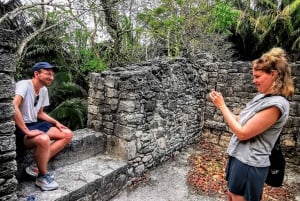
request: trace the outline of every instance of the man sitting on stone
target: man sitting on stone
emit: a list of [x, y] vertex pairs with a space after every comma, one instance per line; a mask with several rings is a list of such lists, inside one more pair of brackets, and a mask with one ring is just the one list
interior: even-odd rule
[[50, 116], [44, 111], [44, 107], [49, 105], [48, 87], [54, 79], [54, 72], [58, 71], [58, 68], [54, 67], [47, 62], [37, 62], [32, 68], [33, 78], [28, 80], [22, 80], [16, 83], [16, 90], [13, 102], [15, 113], [14, 119], [16, 126], [16, 130], [17, 146], [20, 146], [20, 144], [26, 148], [34, 148], [34, 158], [36, 163], [26, 168], [26, 172], [30, 175], [36, 177], [35, 184], [45, 191], [57, 189], [58, 185], [55, 181], [53, 175], [49, 174], [47, 168], [49, 160], [63, 149], [71, 140], [73, 135], [72, 131]]

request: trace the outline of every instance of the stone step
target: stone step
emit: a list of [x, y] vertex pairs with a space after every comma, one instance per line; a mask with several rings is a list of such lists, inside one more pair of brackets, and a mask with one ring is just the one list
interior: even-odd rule
[[[74, 135], [71, 142], [56, 156], [51, 160], [49, 161], [48, 168], [50, 171], [58, 168], [65, 165], [74, 163], [97, 155], [105, 152], [106, 148], [106, 137], [101, 133], [90, 129], [84, 128], [86, 129], [81, 129], [74, 131]], [[23, 180], [25, 176], [25, 168], [33, 163], [33, 149], [29, 150], [17, 150], [18, 155], [17, 157], [18, 169], [17, 176], [18, 180]]]
[[36, 201], [63, 201], [90, 200], [105, 201], [110, 199], [120, 191], [125, 186], [128, 181], [128, 176], [127, 172], [128, 166], [127, 162], [115, 159], [103, 154], [58, 168], [53, 172], [56, 181], [59, 185], [59, 189], [52, 191], [42, 191], [39, 187], [35, 186], [35, 179], [31, 177], [31, 180], [23, 181], [18, 185], [18, 201], [26, 201], [27, 197], [34, 194]]

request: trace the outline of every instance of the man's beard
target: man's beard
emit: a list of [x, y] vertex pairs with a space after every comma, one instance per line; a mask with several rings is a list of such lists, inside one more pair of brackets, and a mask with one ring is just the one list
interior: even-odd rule
[[40, 80], [40, 81], [43, 85], [47, 87], [51, 85], [52, 81]]

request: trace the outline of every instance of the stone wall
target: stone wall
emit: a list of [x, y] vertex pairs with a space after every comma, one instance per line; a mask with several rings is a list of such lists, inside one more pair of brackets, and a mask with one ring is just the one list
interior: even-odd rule
[[[251, 64], [244, 62], [237, 62], [233, 63], [228, 62], [224, 63], [207, 63], [202, 67], [208, 75], [207, 78], [209, 82], [208, 89], [216, 88], [219, 91], [221, 91], [228, 106], [235, 114], [239, 114], [240, 111], [245, 105], [256, 93], [256, 88], [252, 82]], [[293, 149], [296, 148], [299, 152], [300, 138], [299, 134], [300, 120], [300, 94], [299, 90], [300, 86], [300, 64], [291, 64], [292, 74], [294, 81], [296, 92], [290, 103], [290, 117], [283, 131], [282, 141], [283, 145]], [[231, 134], [229, 129], [224, 122], [220, 112], [214, 107], [210, 101], [208, 101], [204, 111], [204, 125], [202, 131], [203, 132], [202, 137], [211, 141], [217, 143], [227, 146], [227, 145], [232, 134]]]
[[99, 74], [93, 73], [90, 77], [88, 126], [107, 135], [107, 151], [132, 163], [133, 169], [130, 171], [134, 174], [140, 174], [147, 168], [154, 166], [170, 158], [176, 151], [189, 144], [195, 143], [199, 139], [201, 132], [201, 126], [203, 110], [205, 102], [206, 89], [201, 77], [204, 73], [199, 65], [190, 63], [181, 57], [173, 61], [155, 61], [125, 68], [119, 68]]
[[[151, 167], [171, 157], [176, 151], [189, 144], [197, 142], [200, 137], [227, 146], [231, 134], [222, 117], [207, 97], [208, 91], [215, 89], [222, 92], [229, 107], [237, 114], [256, 93], [256, 89], [252, 82], [251, 66], [249, 62], [215, 62], [212, 58], [201, 55], [191, 62], [181, 58], [171, 61], [155, 61], [123, 68], [119, 68], [99, 74], [94, 73], [90, 75], [88, 127], [102, 132], [108, 136], [108, 152], [127, 160], [133, 165], [132, 173], [137, 174], [142, 173], [145, 168]], [[299, 92], [299, 79], [295, 79], [297, 91], [291, 104], [290, 118], [283, 132], [283, 140], [287, 146], [299, 147], [299, 139], [298, 135], [300, 123]], [[300, 77], [300, 65], [293, 64], [293, 77]]]
[[[99, 74], [94, 73], [90, 75], [88, 126], [105, 134], [108, 140], [107, 151], [115, 155], [128, 160], [131, 164], [130, 172], [135, 176], [140, 174], [146, 169], [154, 166], [172, 157], [175, 152], [188, 145], [195, 143], [202, 137], [215, 142], [226, 145], [231, 135], [220, 114], [207, 98], [208, 92], [212, 89], [216, 89], [222, 92], [229, 107], [236, 113], [255, 95], [256, 90], [252, 84], [250, 62], [215, 62], [213, 57], [199, 56], [192, 62], [182, 58], [178, 58], [172, 61], [155, 61], [143, 63], [124, 68], [119, 68]], [[14, 83], [13, 74], [15, 70], [14, 51], [16, 40], [14, 33], [0, 28], [0, 161], [0, 201], [17, 200], [16, 192], [17, 182], [15, 175], [17, 168], [15, 159], [16, 153], [13, 116], [14, 112], [12, 102], [14, 94]], [[290, 118], [283, 132], [283, 142], [299, 151], [299, 144], [300, 110], [299, 103], [300, 99], [299, 88], [300, 64], [292, 64], [292, 73], [295, 78], [296, 92], [291, 104]]]
[[14, 111], [12, 103], [12, 99], [14, 95], [14, 84], [13, 73], [15, 72], [14, 51], [13, 51], [16, 41], [14, 41], [16, 38], [13, 32], [6, 30], [0, 29], [0, 162], [0, 201], [4, 201], [17, 200], [16, 192], [17, 186], [17, 182], [15, 174], [17, 167], [15, 159], [16, 155], [16, 151], [14, 131], [15, 128], [13, 119]]

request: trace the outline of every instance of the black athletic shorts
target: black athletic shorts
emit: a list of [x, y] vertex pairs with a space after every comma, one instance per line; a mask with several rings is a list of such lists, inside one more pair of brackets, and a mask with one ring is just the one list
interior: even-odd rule
[[245, 164], [235, 158], [230, 156], [227, 162], [226, 173], [226, 179], [228, 182], [227, 184], [229, 191], [235, 194], [243, 196], [247, 201], [260, 201], [262, 196], [264, 184], [267, 176], [269, 167], [256, 167]]
[[[45, 121], [38, 121], [40, 122], [26, 123], [27, 128], [30, 130], [40, 130], [44, 132], [48, 132], [48, 130], [54, 126], [50, 123]], [[17, 148], [18, 147], [23, 147], [24, 145], [23, 140], [25, 136], [25, 135], [17, 126], [15, 131], [16, 137]]]

